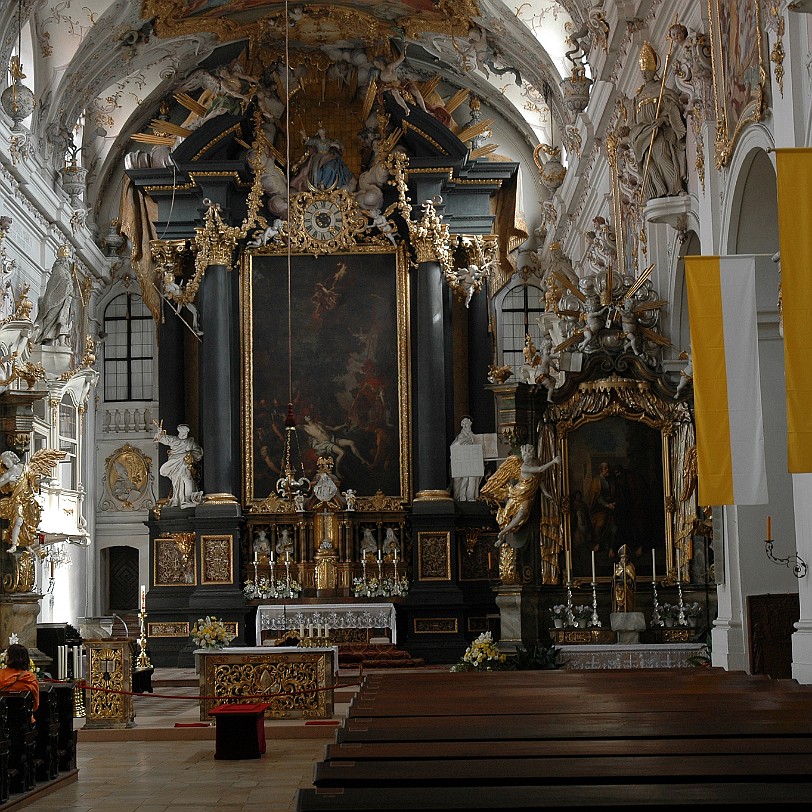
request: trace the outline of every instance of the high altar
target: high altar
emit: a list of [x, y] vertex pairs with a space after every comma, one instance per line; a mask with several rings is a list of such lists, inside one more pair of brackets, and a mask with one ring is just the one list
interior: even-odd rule
[[[127, 217], [143, 225], [141, 280], [146, 302], [160, 322], [161, 295], [177, 312], [161, 322], [159, 352], [161, 392], [156, 434], [164, 497], [150, 514], [149, 646], [154, 665], [191, 665], [190, 627], [199, 616], [216, 615], [235, 634], [235, 645], [259, 644], [265, 627], [301, 638], [314, 637], [306, 618], [316, 614], [349, 617], [361, 603], [387, 602], [389, 639], [428, 661], [451, 662], [480, 632], [493, 631], [507, 648], [551, 640], [556, 606], [570, 638], [582, 626], [592, 641], [616, 640], [610, 621], [620, 548], [630, 551], [622, 612], [637, 609], [654, 642], [687, 640], [694, 603], [707, 613], [706, 586], [711, 571], [708, 523], [696, 503], [693, 421], [677, 368], [664, 366], [660, 312], [666, 303], [654, 288], [640, 233], [623, 232], [622, 168], [610, 154], [617, 217], [597, 223], [580, 276], [555, 241], [539, 252], [520, 286], [538, 294], [535, 322], [523, 324], [524, 352], [512, 365], [500, 366], [490, 327], [515, 270], [513, 252], [527, 237], [517, 207], [517, 165], [482, 143], [489, 124], [468, 92], [440, 95], [440, 77], [402, 84], [385, 82], [385, 59], [393, 57], [385, 32], [370, 29], [365, 47], [381, 61], [380, 72], [338, 79], [330, 58], [307, 43], [295, 52], [296, 86], [285, 85], [280, 42], [257, 32], [228, 75], [247, 92], [216, 111], [209, 95], [178, 94], [145, 143], [172, 143], [171, 162], [135, 162], [128, 172]], [[328, 643], [368, 642], [370, 626], [326, 622]], [[668, 633], [664, 618], [678, 604], [678, 630]], [[282, 606], [302, 622], [278, 621]], [[465, 445], [489, 447], [488, 454], [468, 454]], [[148, 199], [158, 214], [145, 223]]]

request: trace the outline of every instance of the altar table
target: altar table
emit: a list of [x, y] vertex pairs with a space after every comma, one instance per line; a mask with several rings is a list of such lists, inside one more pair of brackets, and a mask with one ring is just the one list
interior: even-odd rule
[[200, 720], [210, 722], [212, 709], [222, 704], [247, 703], [265, 703], [265, 718], [330, 718], [333, 714], [333, 692], [338, 665], [338, 647], [259, 647], [232, 647], [216, 650], [199, 649], [194, 653], [199, 666]]
[[397, 644], [395, 605], [390, 602], [372, 603], [289, 605], [271, 604], [258, 606], [256, 620], [256, 642], [261, 644], [263, 631], [307, 630], [314, 627], [320, 627], [330, 629], [389, 629], [392, 644]]

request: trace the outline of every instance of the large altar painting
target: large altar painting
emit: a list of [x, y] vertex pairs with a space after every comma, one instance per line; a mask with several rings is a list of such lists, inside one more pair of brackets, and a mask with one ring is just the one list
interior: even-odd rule
[[567, 445], [567, 471], [570, 500], [570, 531], [573, 578], [591, 577], [591, 552], [595, 552], [597, 577], [610, 577], [620, 546], [625, 544], [638, 573], [650, 575], [652, 570], [652, 549], [656, 551], [659, 573], [665, 573], [665, 522], [661, 431], [641, 423], [617, 415], [583, 424], [569, 433]]
[[410, 448], [406, 409], [409, 397], [408, 329], [405, 260], [401, 252], [377, 249], [357, 253], [291, 257], [290, 275], [286, 255], [257, 253], [247, 256], [242, 285], [244, 398], [243, 410], [246, 504], [261, 502], [273, 493], [282, 468], [287, 404], [292, 401], [299, 447], [294, 449], [294, 463], [303, 462], [305, 474], [312, 479], [320, 456], [331, 456], [342, 491], [351, 488], [361, 497], [378, 493], [408, 499], [410, 495]]

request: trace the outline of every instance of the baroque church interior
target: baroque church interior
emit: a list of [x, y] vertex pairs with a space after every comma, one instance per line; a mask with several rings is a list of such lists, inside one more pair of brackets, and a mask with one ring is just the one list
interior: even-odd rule
[[808, 451], [804, 261], [812, 248], [812, 60], [812, 4], [803, 0], [532, 0], [513, 7], [499, 0], [414, 0], [374, 2], [234, 0], [6, 0], [0, 8], [0, 54], [6, 67], [0, 100], [0, 389], [3, 539], [0, 638], [20, 640], [56, 677], [75, 677], [82, 667], [63, 648], [123, 626], [154, 668], [194, 668], [200, 619], [215, 615], [238, 650], [283, 642], [330, 647], [366, 663], [452, 665], [475, 640], [490, 635], [502, 652], [553, 645], [599, 658], [607, 670], [625, 643], [660, 668], [682, 649], [718, 668], [812, 684], [812, 611], [807, 564], [812, 556], [812, 453]]

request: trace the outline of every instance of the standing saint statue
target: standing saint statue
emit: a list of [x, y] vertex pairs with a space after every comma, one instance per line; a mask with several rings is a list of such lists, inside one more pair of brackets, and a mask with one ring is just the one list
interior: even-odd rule
[[629, 559], [627, 546], [623, 544], [618, 551], [619, 560], [614, 564], [612, 586], [612, 613], [633, 612], [635, 607], [636, 579], [635, 567]]
[[645, 42], [641, 50], [639, 62], [644, 81], [636, 96], [635, 121], [630, 128], [630, 137], [641, 174], [644, 178], [643, 201], [654, 198], [684, 194], [686, 173], [686, 126], [681, 102], [676, 91], [665, 86], [661, 79], [656, 77], [657, 57], [649, 42]]
[[177, 428], [177, 436], [168, 435], [165, 429], [160, 428], [153, 439], [156, 444], [164, 444], [169, 448], [167, 461], [160, 466], [159, 473], [171, 480], [172, 490], [165, 505], [184, 508], [195, 506], [201, 502], [203, 494], [197, 487], [197, 465], [203, 457], [203, 448], [189, 435], [190, 429], [187, 424], [179, 424]]
[[72, 327], [72, 306], [74, 299], [74, 287], [68, 246], [64, 245], [57, 250], [57, 258], [54, 263], [43, 294], [39, 301], [34, 332], [32, 340], [36, 343], [67, 347], [71, 344], [70, 338]]
[[[479, 495], [479, 487], [484, 471], [484, 467], [480, 453], [478, 465], [471, 465], [471, 460], [467, 461], [470, 466], [465, 468], [469, 473], [465, 475], [453, 475], [452, 469], [452, 488], [453, 498], [457, 501], [476, 501]], [[452, 468], [455, 469], [454, 448], [458, 446], [474, 446], [478, 445], [476, 437], [472, 430], [472, 420], [470, 416], [466, 415], [461, 418], [461, 425], [460, 432], [451, 444]], [[481, 472], [474, 474], [474, 470]]]

